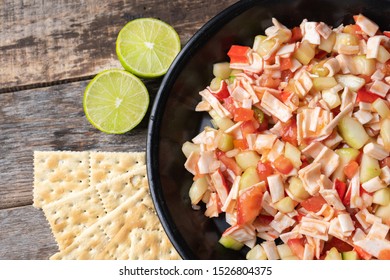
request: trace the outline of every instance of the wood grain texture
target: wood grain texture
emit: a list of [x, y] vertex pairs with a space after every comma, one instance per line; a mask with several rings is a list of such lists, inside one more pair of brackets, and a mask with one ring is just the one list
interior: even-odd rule
[[72, 80], [78, 80], [82, 77], [90, 77], [104, 69], [121, 66], [117, 59], [115, 51], [115, 40], [120, 29], [130, 20], [141, 17], [152, 17], [159, 18], [170, 24], [176, 29], [184, 43], [208, 20], [222, 10], [237, 1], [229, 0], [223, 1], [193, 0], [189, 1], [181, 0], [174, 1], [158, 0], [113, 0], [109, 1], [101, 0], [68, 1], [58, 0], [34, 0], [30, 1], [16, 0], [3, 0], [0, 4], [0, 63], [1, 67], [0, 76], [0, 93], [33, 85], [46, 85], [54, 82]]
[[0, 260], [5, 260], [10, 259], [14, 260], [31, 259], [47, 259], [52, 255], [58, 251], [58, 248], [45, 217], [42, 211], [34, 208], [30, 206], [29, 206], [0, 210]]
[[[147, 124], [149, 111], [139, 126], [128, 133], [121, 135], [108, 135], [97, 130], [86, 120], [82, 106], [82, 96], [88, 81], [78, 82], [36, 89], [0, 94], [0, 141], [0, 209], [32, 204], [33, 168], [33, 150], [65, 150], [84, 151], [91, 150], [114, 151], [144, 151], [146, 147]], [[157, 90], [159, 79], [146, 83], [152, 102]]]

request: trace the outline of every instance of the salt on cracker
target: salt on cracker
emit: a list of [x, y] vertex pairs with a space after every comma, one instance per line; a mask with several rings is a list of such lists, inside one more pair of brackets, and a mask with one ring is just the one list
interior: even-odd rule
[[[150, 209], [141, 203], [137, 197], [131, 197], [117, 208], [98, 220], [79, 235], [70, 246], [51, 257], [51, 259], [107, 259], [108, 250], [106, 248], [112, 241], [119, 232], [129, 232], [132, 228], [136, 228], [140, 227], [150, 229], [161, 229], [161, 225], [156, 216]], [[101, 239], [102, 243], [99, 243], [99, 238]]]
[[92, 187], [90, 187], [82, 191], [73, 194], [43, 206], [42, 208], [47, 219], [51, 227], [54, 236], [58, 244], [60, 251], [71, 245], [76, 237], [88, 227], [95, 223], [99, 219], [105, 215], [105, 211], [102, 203], [96, 189]]
[[36, 151], [34, 154], [34, 197], [33, 206], [40, 208], [44, 205], [65, 197], [75, 192], [85, 190], [89, 185], [89, 152], [71, 152], [65, 151], [61, 152], [41, 151]]
[[90, 179], [91, 185], [96, 185], [105, 181], [116, 177], [129, 172], [137, 168], [145, 165], [145, 153], [143, 152], [134, 153], [104, 152], [90, 152]]
[[150, 230], [138, 228], [134, 229], [130, 232], [130, 242], [131, 244], [129, 252], [129, 259], [134, 260], [177, 260], [181, 259], [179, 255], [172, 245], [164, 231], [154, 230]]
[[95, 223], [83, 231], [74, 241], [70, 246], [59, 252], [50, 257], [51, 260], [91, 260], [98, 259], [97, 255], [98, 256], [102, 251], [109, 241], [107, 236], [102, 229], [102, 223], [100, 222], [104, 220], [98, 220], [100, 221]]
[[[116, 208], [129, 198], [135, 195], [140, 195], [140, 199], [147, 207], [153, 208], [153, 203], [150, 196], [148, 184], [146, 176], [146, 167], [142, 166], [135, 169], [127, 173], [121, 175], [111, 180], [107, 180], [97, 185], [96, 188], [102, 200], [104, 208], [108, 212], [113, 210]], [[141, 193], [143, 194], [136, 194]]]
[[108, 214], [116, 213], [111, 221], [105, 225], [104, 230], [107, 235], [110, 239], [114, 238], [117, 233], [125, 226], [130, 229], [136, 228], [155, 229], [161, 229], [161, 225], [155, 213], [141, 202], [141, 196], [135, 195], [126, 200], [126, 201], [113, 211]]

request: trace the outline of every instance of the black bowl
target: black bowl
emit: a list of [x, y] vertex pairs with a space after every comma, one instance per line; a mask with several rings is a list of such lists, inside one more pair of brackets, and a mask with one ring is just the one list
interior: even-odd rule
[[159, 218], [170, 239], [183, 259], [245, 259], [245, 250], [235, 251], [226, 249], [217, 242], [227, 225], [223, 222], [223, 218], [211, 219], [205, 217], [202, 210], [194, 211], [191, 207], [188, 191], [192, 183], [192, 176], [184, 168], [185, 158], [181, 151], [182, 144], [197, 135], [208, 121], [207, 115], [193, 111], [200, 98], [199, 91], [205, 88], [212, 78], [212, 65], [217, 62], [228, 61], [226, 54], [232, 44], [252, 45], [254, 36], [263, 33], [268, 26], [272, 25], [270, 18], [274, 17], [290, 28], [299, 25], [304, 18], [315, 21], [322, 21], [335, 27], [342, 23], [348, 24], [353, 22], [353, 15], [361, 13], [375, 21], [384, 30], [389, 30], [390, 0], [298, 0], [294, 1], [282, 0], [249, 0], [236, 3], [219, 14], [202, 27], [186, 45], [177, 57], [163, 80], [154, 103], [149, 125], [147, 148], [147, 165], [151, 192]]

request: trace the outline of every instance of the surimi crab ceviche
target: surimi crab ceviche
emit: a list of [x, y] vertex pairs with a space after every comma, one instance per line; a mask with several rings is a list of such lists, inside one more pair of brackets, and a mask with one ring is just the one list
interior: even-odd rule
[[380, 31], [377, 24], [361, 14], [354, 16], [354, 24], [331, 27], [324, 23], [303, 20], [299, 27], [289, 28], [272, 18], [273, 25], [265, 30], [265, 35], [255, 36], [253, 46], [232, 45], [227, 54], [231, 62], [216, 63], [213, 67], [214, 78], [208, 87], [200, 92], [201, 100], [195, 110], [209, 113], [212, 126], [208, 126], [191, 141], [184, 143], [182, 149], [186, 157], [185, 168], [194, 175], [189, 194], [194, 210], [204, 209], [207, 217], [225, 217], [229, 226], [218, 241], [227, 248], [239, 250], [245, 245], [249, 247], [246, 259], [390, 259], [389, 227], [390, 221], [390, 31]]

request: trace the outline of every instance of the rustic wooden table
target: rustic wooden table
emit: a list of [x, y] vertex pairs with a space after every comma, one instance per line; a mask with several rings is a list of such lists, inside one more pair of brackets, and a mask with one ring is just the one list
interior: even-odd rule
[[[159, 18], [173, 26], [179, 34], [183, 45], [207, 21], [219, 12], [237, 1], [181, 0], [172, 1], [158, 0], [88, 0], [84, 1], [72, 0], [40, 0], [1, 0], [0, 5], [0, 259], [47, 259], [58, 250], [42, 211], [32, 207], [33, 166], [33, 150], [62, 150], [145, 151], [148, 115], [138, 127], [125, 135], [107, 135], [94, 129], [85, 118], [82, 106], [83, 91], [91, 78], [101, 70], [121, 67], [115, 53], [115, 40], [120, 29], [130, 20], [141, 17], [152, 17]], [[153, 101], [161, 80], [156, 79], [145, 81]]]

